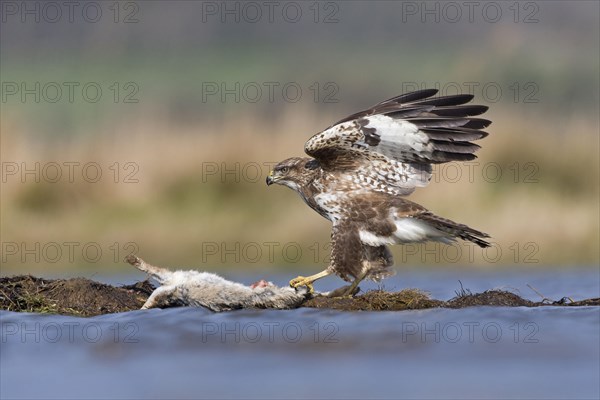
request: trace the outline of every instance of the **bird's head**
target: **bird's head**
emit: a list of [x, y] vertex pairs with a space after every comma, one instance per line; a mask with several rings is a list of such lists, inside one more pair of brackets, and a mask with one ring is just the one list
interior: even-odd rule
[[315, 170], [320, 166], [317, 160], [309, 158], [293, 157], [277, 163], [266, 179], [267, 185], [276, 184], [280, 184], [288, 187], [296, 191], [298, 191], [309, 183], [313, 179]]

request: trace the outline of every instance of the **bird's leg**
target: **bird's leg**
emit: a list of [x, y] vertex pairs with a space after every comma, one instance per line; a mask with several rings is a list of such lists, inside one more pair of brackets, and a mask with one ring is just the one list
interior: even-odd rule
[[311, 294], [314, 292], [313, 282], [326, 276], [330, 275], [331, 271], [325, 270], [315, 274], [307, 277], [299, 276], [293, 279], [289, 282], [290, 286], [296, 289], [301, 286], [306, 286]]
[[353, 297], [358, 286], [361, 281], [364, 280], [367, 275], [368, 270], [364, 270], [352, 283], [345, 292], [343, 296], [344, 297]]

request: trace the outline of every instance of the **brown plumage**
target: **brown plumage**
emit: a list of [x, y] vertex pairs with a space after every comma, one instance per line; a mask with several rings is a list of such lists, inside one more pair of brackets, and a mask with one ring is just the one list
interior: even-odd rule
[[423, 207], [402, 197], [429, 183], [433, 164], [455, 161], [468, 161], [477, 157], [473, 154], [481, 147], [471, 142], [488, 136], [482, 129], [490, 125], [491, 121], [472, 117], [486, 112], [487, 106], [466, 105], [474, 96], [468, 95], [433, 97], [437, 90], [422, 90], [395, 97], [347, 117], [306, 141], [305, 152], [313, 158], [303, 157], [290, 158], [277, 164], [267, 179], [267, 184], [275, 183], [287, 186], [296, 191], [310, 207], [333, 223], [331, 262], [326, 271], [309, 278], [300, 277], [290, 283], [294, 286], [310, 285], [313, 280], [332, 272], [347, 280], [354, 278], [356, 284], [365, 277], [378, 280], [391, 274], [392, 258], [387, 245], [434, 240], [448, 243], [460, 238], [484, 247], [488, 247], [487, 234], [435, 215]]

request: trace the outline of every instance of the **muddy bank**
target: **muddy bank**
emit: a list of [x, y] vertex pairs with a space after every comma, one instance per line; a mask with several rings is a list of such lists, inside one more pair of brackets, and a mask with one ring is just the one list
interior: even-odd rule
[[135, 310], [141, 307], [155, 288], [149, 281], [138, 282], [132, 285], [117, 287], [96, 282], [85, 278], [61, 279], [54, 280], [38, 278], [32, 275], [0, 278], [0, 309], [12, 311], [46, 313], [81, 316], [85, 317], [113, 313]]
[[[0, 277], [0, 309], [12, 311], [46, 313], [81, 316], [85, 317], [136, 310], [142, 306], [155, 287], [148, 280], [129, 285], [117, 287], [81, 278], [51, 280], [28, 276]], [[587, 299], [579, 301], [574, 301], [568, 298], [535, 302], [523, 298], [512, 292], [493, 290], [474, 294], [462, 289], [455, 297], [447, 301], [432, 299], [425, 293], [416, 289], [406, 289], [399, 292], [370, 291], [352, 298], [338, 298], [316, 297], [305, 302], [302, 307], [356, 311], [394, 311], [436, 308], [460, 308], [480, 306], [534, 307], [545, 306], [600, 306], [600, 298]]]
[[455, 309], [478, 306], [530, 307], [549, 306], [600, 306], [600, 298], [588, 299], [580, 301], [573, 301], [565, 297], [557, 301], [547, 300], [539, 302], [535, 302], [525, 299], [514, 293], [500, 290], [491, 290], [480, 293], [462, 293], [447, 301], [432, 299], [425, 293], [416, 289], [406, 289], [398, 292], [371, 291], [353, 298], [335, 298], [317, 297], [306, 301], [303, 305], [305, 307], [322, 308], [355, 311], [398, 311], [434, 308], [438, 307]]

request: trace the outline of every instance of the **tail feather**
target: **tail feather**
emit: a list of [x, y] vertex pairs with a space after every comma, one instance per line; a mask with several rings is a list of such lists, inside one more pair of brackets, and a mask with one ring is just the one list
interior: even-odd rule
[[413, 217], [427, 222], [435, 228], [452, 236], [474, 243], [483, 248], [489, 247], [492, 245], [482, 238], [488, 238], [491, 236], [486, 233], [473, 229], [466, 225], [455, 222], [435, 215], [429, 212], [424, 212], [413, 216]]

